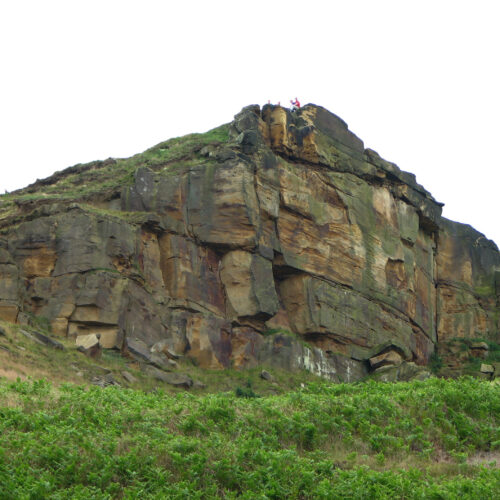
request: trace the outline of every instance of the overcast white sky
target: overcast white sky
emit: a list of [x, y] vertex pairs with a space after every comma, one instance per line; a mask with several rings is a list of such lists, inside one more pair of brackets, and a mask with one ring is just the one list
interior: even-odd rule
[[163, 140], [192, 132], [202, 132], [229, 121], [245, 104], [287, 101], [296, 95], [302, 103], [320, 104], [343, 118], [354, 133], [386, 159], [417, 175], [417, 180], [444, 204], [445, 217], [470, 224], [500, 245], [498, 198], [500, 193], [499, 134], [500, 130], [499, 3], [495, 0], [456, 1], [322, 0], [212, 1], [1, 0], [0, 9], [0, 192], [15, 190], [74, 164], [100, 159], [131, 156]]

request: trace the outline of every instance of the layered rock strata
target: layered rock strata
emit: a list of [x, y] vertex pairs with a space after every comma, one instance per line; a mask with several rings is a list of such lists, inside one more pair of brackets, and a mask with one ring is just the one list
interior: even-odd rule
[[341, 119], [319, 106], [308, 105], [293, 114], [282, 106], [245, 107], [229, 126], [229, 139], [192, 151], [188, 161], [162, 167], [138, 166], [126, 186], [118, 186], [102, 199], [20, 206], [15, 225], [4, 221], [0, 243], [0, 318], [16, 323], [43, 317], [56, 335], [75, 337], [99, 333], [100, 346], [130, 352], [127, 346], [139, 341], [150, 348], [161, 342], [172, 352], [189, 357], [205, 368], [243, 367], [263, 363], [290, 368], [305, 368], [334, 380], [358, 380], [370, 371], [407, 362], [425, 366], [438, 341], [457, 337], [499, 340], [500, 292], [500, 254], [495, 244], [470, 227], [441, 218], [441, 205], [410, 175], [365, 147]]

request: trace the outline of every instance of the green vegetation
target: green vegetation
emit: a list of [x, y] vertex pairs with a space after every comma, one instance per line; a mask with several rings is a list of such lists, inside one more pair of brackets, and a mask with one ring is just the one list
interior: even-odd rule
[[[467, 375], [476, 376], [480, 375], [480, 369], [482, 364], [489, 364], [500, 367], [500, 344], [485, 338], [480, 337], [476, 338], [451, 338], [438, 345], [438, 351], [439, 355], [431, 356], [430, 362], [431, 368], [434, 367], [433, 371], [437, 376], [455, 377], [461, 375]], [[483, 350], [473, 346], [485, 343], [488, 348]], [[436, 359], [442, 360], [440, 364], [436, 365]]]
[[252, 384], [251, 379], [248, 379], [246, 386], [246, 387], [241, 388], [243, 387], [238, 386], [235, 391], [235, 395], [238, 397], [249, 398], [254, 398], [259, 397], [254, 391], [252, 387]]
[[113, 387], [105, 388], [64, 385], [56, 388], [44, 380], [34, 381], [0, 382], [0, 497], [4, 499], [35, 498], [94, 498], [329, 498], [356, 499], [401, 498], [409, 499], [498, 498], [500, 471], [495, 463], [500, 445], [500, 393], [498, 385], [470, 378], [456, 380], [433, 379], [408, 383], [386, 384], [374, 382], [336, 385], [323, 381], [308, 384], [303, 388], [280, 395], [263, 397], [238, 397], [234, 392], [199, 395], [183, 392], [170, 395], [162, 391], [145, 392]]
[[487, 357], [485, 358], [485, 362], [489, 363], [490, 362], [500, 362], [500, 344], [488, 340], [484, 341], [487, 343], [489, 348]]
[[221, 144], [228, 141], [229, 124], [225, 124], [203, 134], [191, 134], [163, 142], [141, 153], [125, 159], [110, 159], [103, 161], [97, 161], [82, 165], [77, 165], [55, 174], [41, 184], [9, 194], [0, 195], [0, 219], [16, 214], [17, 205], [43, 200], [52, 202], [61, 201], [80, 201], [92, 199], [96, 195], [109, 192], [120, 191], [122, 187], [133, 185], [134, 173], [139, 167], [144, 166], [156, 171], [163, 171], [167, 173], [171, 170], [178, 172], [181, 165], [185, 167], [210, 161], [200, 155], [200, 151], [204, 146]]
[[[104, 349], [101, 358], [95, 359], [89, 358], [78, 351], [73, 338], [54, 337], [66, 348], [63, 350], [51, 349], [28, 338], [20, 333], [21, 329], [29, 332], [40, 331], [49, 335], [49, 331], [38, 326], [19, 326], [0, 321], [0, 327], [5, 333], [0, 336], [0, 375], [7, 373], [11, 379], [19, 376], [23, 379], [30, 377], [35, 379], [44, 378], [58, 386], [65, 382], [90, 385], [94, 378], [109, 372], [119, 384], [136, 389], [148, 391], [159, 388], [176, 394], [179, 390], [165, 383], [153, 379], [145, 374], [135, 360], [122, 356], [119, 351]], [[260, 377], [262, 368], [251, 368], [244, 370], [227, 369], [223, 370], [206, 370], [194, 365], [190, 359], [180, 359], [179, 364], [179, 371], [186, 372], [194, 379], [207, 387], [192, 388], [190, 393], [225, 392], [234, 393], [238, 386], [245, 389], [249, 386], [260, 396], [282, 394], [300, 387], [301, 384], [316, 381], [318, 377], [306, 371], [292, 372], [282, 369], [274, 369], [272, 374], [277, 384], [269, 384]], [[122, 375], [124, 370], [132, 374], [138, 380], [133, 383], [127, 382]]]
[[443, 366], [443, 360], [438, 354], [435, 350], [431, 355], [429, 361], [429, 367], [432, 373], [436, 374], [440, 371]]

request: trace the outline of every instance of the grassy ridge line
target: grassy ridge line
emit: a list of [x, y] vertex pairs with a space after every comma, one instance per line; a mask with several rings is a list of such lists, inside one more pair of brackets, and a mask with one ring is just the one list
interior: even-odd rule
[[0, 221], [14, 215], [18, 212], [17, 204], [32, 201], [73, 201], [93, 199], [108, 192], [118, 191], [125, 186], [133, 185], [135, 171], [142, 166], [167, 174], [190, 165], [203, 163], [209, 161], [199, 155], [199, 151], [203, 146], [223, 144], [228, 141], [229, 123], [202, 134], [191, 134], [163, 142], [141, 153], [128, 158], [92, 162], [88, 164], [79, 164], [59, 172], [44, 180], [40, 180], [29, 186], [14, 192], [0, 195]]
[[467, 463], [467, 458], [482, 452], [494, 457], [500, 447], [500, 392], [497, 385], [469, 378], [455, 380], [432, 379], [422, 382], [387, 384], [373, 382], [351, 385], [332, 385], [326, 382], [311, 383], [303, 390], [276, 396], [247, 399], [228, 393], [196, 396], [186, 393], [171, 395], [114, 388], [100, 389], [66, 385], [55, 389], [46, 381], [0, 383], [0, 498], [360, 498], [499, 498], [500, 470], [493, 464], [478, 466]]

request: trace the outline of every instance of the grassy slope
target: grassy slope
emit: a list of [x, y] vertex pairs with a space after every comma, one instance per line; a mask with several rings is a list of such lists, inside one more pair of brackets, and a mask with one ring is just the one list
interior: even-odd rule
[[140, 167], [145, 166], [153, 170], [167, 173], [194, 163], [198, 164], [209, 161], [198, 153], [204, 146], [221, 144], [228, 141], [229, 124], [226, 124], [202, 134], [191, 134], [163, 142], [141, 153], [126, 159], [111, 159], [103, 161], [98, 161], [83, 165], [76, 165], [25, 188], [9, 194], [0, 195], [0, 220], [15, 216], [18, 211], [18, 207], [31, 201], [36, 202], [45, 202], [94, 201], [103, 198], [109, 198], [114, 193], [119, 193], [124, 186], [132, 185], [134, 172]]
[[[43, 378], [57, 386], [69, 382], [86, 386], [91, 385], [93, 379], [107, 373], [111, 373], [116, 381], [122, 386], [140, 390], [148, 391], [159, 388], [174, 393], [181, 391], [161, 382], [151, 379], [141, 370], [137, 361], [123, 357], [116, 350], [104, 350], [100, 359], [91, 359], [78, 352], [73, 339], [53, 337], [65, 346], [64, 351], [43, 346], [21, 334], [20, 330], [33, 331], [41, 331], [51, 336], [44, 328], [33, 328], [26, 326], [14, 325], [0, 320], [0, 327], [5, 333], [0, 335], [0, 376], [12, 381]], [[262, 367], [243, 371], [227, 370], [204, 370], [194, 365], [188, 360], [180, 359], [178, 371], [189, 374], [193, 379], [205, 384], [206, 388], [192, 388], [191, 393], [204, 394], [209, 392], [234, 391], [239, 387], [244, 388], [249, 384], [261, 395], [279, 394], [298, 388], [300, 384], [318, 380], [318, 377], [307, 372], [292, 373], [282, 370], [273, 370], [274, 385], [259, 378]], [[128, 383], [121, 374], [126, 370], [136, 378], [136, 382]]]
[[[493, 462], [500, 446], [500, 392], [497, 385], [468, 378], [458, 380], [433, 379], [423, 382], [384, 384], [376, 382], [334, 385], [323, 381], [280, 395], [257, 398], [237, 398], [234, 392], [202, 395], [183, 393], [169, 395], [162, 391], [145, 392], [113, 387], [104, 389], [65, 385], [55, 388], [45, 381], [0, 382], [0, 498], [210, 498], [214, 497], [271, 498], [497, 498], [500, 490], [500, 471]], [[481, 465], [473, 464], [481, 454], [488, 463]]]
[[[209, 497], [285, 498], [492, 498], [500, 485], [500, 473], [494, 461], [500, 462], [500, 387], [487, 381], [467, 379], [388, 384], [369, 382], [351, 385], [333, 385], [306, 373], [288, 373], [271, 370], [277, 381], [273, 384], [259, 378], [260, 370], [207, 372], [182, 361], [179, 369], [208, 386], [186, 392], [146, 378], [136, 363], [110, 351], [96, 362], [77, 352], [73, 343], [62, 339], [66, 351], [52, 350], [21, 335], [18, 326], [0, 322], [4, 332], [0, 340], [0, 498], [184, 498]], [[92, 378], [108, 369], [124, 387], [97, 388], [91, 385]], [[138, 379], [129, 389], [120, 373], [127, 370]], [[241, 398], [235, 394], [260, 395], [256, 398]]]

